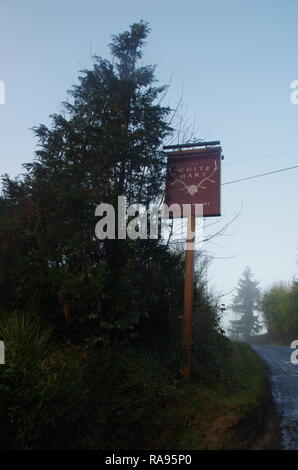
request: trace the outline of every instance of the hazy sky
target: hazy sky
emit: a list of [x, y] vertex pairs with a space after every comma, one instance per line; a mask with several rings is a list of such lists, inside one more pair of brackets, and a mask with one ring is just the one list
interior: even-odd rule
[[[290, 83], [298, 78], [298, 0], [186, 0], [182, 1], [102, 0], [0, 0], [0, 79], [6, 84], [6, 103], [0, 105], [0, 174], [7, 173], [14, 177], [22, 171], [21, 164], [32, 160], [36, 142], [29, 128], [42, 123], [49, 123], [49, 114], [60, 111], [60, 103], [66, 99], [66, 90], [76, 83], [79, 70], [91, 67], [90, 52], [108, 58], [111, 36], [127, 29], [129, 25], [142, 19], [149, 22], [152, 31], [144, 51], [143, 63], [157, 65], [156, 74], [161, 84], [172, 83], [164, 104], [175, 107], [183, 91], [183, 101], [188, 121], [197, 123], [196, 137], [211, 140], [220, 140], [225, 158], [222, 167], [223, 182], [298, 164], [298, 106], [290, 102]], [[227, 292], [233, 289], [245, 267], [249, 265], [263, 288], [279, 280], [289, 281], [297, 272], [298, 249], [297, 188], [298, 168], [290, 171], [229, 185], [222, 186], [222, 216], [214, 230], [232, 220], [242, 206], [240, 217], [229, 227], [226, 235], [205, 246], [215, 257], [209, 274], [210, 282], [218, 291]]]

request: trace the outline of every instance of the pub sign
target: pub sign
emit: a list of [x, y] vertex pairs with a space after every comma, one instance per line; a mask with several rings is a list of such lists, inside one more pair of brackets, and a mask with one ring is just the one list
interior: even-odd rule
[[193, 211], [196, 203], [203, 205], [203, 217], [221, 216], [221, 193], [220, 189], [221, 185], [221, 147], [217, 147], [210, 147], [191, 150], [167, 152], [167, 168], [165, 198], [165, 203], [169, 206], [173, 204], [179, 204], [182, 208], [182, 204], [191, 204]]

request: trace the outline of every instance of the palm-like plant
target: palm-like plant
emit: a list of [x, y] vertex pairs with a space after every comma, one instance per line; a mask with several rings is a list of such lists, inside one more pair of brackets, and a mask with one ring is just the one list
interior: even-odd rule
[[52, 338], [53, 334], [53, 329], [45, 324], [45, 322], [39, 317], [37, 315], [14, 312], [9, 314], [5, 314], [0, 320], [0, 339], [4, 340], [6, 360], [10, 362], [34, 361], [43, 359], [49, 354], [50, 354], [53, 348]]

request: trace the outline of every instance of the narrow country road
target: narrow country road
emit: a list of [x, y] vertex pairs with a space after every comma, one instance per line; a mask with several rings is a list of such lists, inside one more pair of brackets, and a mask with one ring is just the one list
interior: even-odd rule
[[280, 426], [282, 442], [282, 449], [287, 450], [298, 450], [298, 365], [292, 364], [290, 359], [293, 349], [285, 346], [253, 346], [253, 348], [265, 362], [269, 368], [272, 393], [280, 419]]

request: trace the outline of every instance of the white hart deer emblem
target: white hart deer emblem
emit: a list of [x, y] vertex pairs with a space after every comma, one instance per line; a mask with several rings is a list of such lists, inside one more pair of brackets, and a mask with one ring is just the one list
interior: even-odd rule
[[181, 191], [186, 190], [189, 195], [193, 196], [200, 191], [198, 190], [201, 189], [206, 189], [206, 188], [203, 184], [208, 181], [215, 183], [215, 181], [211, 179], [218, 169], [217, 163], [215, 160], [214, 164], [214, 168], [212, 172], [206, 177], [202, 179], [199, 183], [195, 185], [196, 184], [187, 185], [183, 180], [175, 178], [175, 176], [170, 169], [170, 172], [174, 181], [170, 184], [173, 185], [177, 183], [180, 183], [184, 186], [179, 190]]

